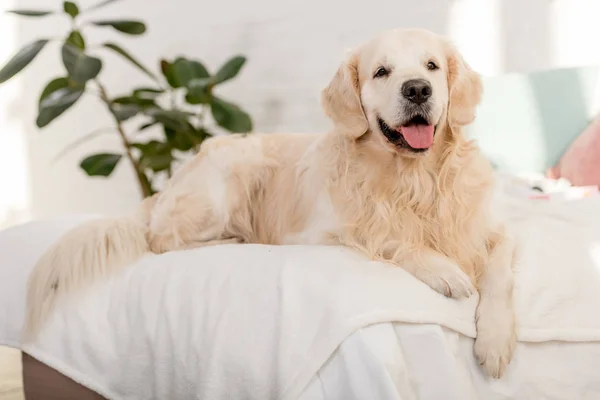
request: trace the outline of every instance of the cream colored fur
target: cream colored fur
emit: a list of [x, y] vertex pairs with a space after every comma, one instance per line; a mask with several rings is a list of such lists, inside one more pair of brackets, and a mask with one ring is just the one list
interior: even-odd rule
[[[462, 127], [473, 120], [481, 92], [480, 80], [446, 39], [422, 30], [391, 30], [352, 51], [322, 95], [323, 107], [336, 126], [328, 134], [282, 134], [216, 137], [205, 142], [197, 156], [175, 173], [161, 193], [144, 201], [137, 216], [120, 220], [90, 222], [63, 237], [39, 262], [30, 278], [26, 335], [33, 339], [50, 313], [57, 297], [84, 287], [98, 277], [134, 261], [148, 250], [157, 253], [225, 242], [284, 244], [343, 244], [363, 251], [367, 256], [402, 267], [443, 295], [461, 299], [480, 290], [475, 353], [488, 375], [499, 378], [510, 361], [515, 343], [515, 319], [512, 303], [514, 244], [491, 212], [492, 169], [475, 144], [462, 137]], [[392, 146], [379, 130], [377, 115], [394, 127], [404, 116], [400, 85], [413, 77], [425, 79], [432, 84], [431, 114], [436, 126], [435, 143], [427, 152], [417, 154]], [[373, 72], [384, 63], [392, 72], [384, 79], [374, 79]], [[427, 63], [433, 59], [440, 69], [428, 70]]]

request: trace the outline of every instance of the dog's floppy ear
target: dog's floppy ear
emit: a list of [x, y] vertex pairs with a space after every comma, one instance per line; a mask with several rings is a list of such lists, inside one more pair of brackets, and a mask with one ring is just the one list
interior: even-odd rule
[[448, 42], [447, 49], [448, 81], [449, 87], [448, 120], [451, 126], [463, 126], [472, 123], [475, 117], [476, 107], [480, 102], [483, 88], [480, 76], [467, 64], [453, 45]]
[[358, 56], [357, 51], [352, 51], [339, 68], [334, 77], [327, 87], [321, 92], [321, 102], [326, 115], [333, 120], [336, 129], [354, 138], [362, 136], [368, 129], [368, 122], [363, 110], [361, 101], [358, 68]]

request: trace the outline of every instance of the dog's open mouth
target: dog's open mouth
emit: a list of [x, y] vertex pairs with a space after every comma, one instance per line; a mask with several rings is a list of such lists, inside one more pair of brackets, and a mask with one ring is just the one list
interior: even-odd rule
[[396, 129], [390, 127], [380, 118], [377, 119], [381, 130], [388, 140], [391, 143], [398, 147], [408, 149], [414, 152], [423, 152], [429, 149], [433, 144], [435, 132], [435, 128], [423, 115], [416, 115]]

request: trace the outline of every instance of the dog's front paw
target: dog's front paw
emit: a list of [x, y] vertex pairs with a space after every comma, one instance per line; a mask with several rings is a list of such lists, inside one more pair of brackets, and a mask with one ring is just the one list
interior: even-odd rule
[[426, 265], [417, 271], [416, 276], [433, 289], [447, 297], [456, 299], [460, 299], [469, 297], [475, 293], [475, 289], [468, 275], [464, 273], [456, 263], [446, 258], [438, 257], [434, 260], [428, 261]]
[[514, 315], [508, 310], [497, 310], [496, 315], [478, 315], [477, 328], [477, 337], [474, 344], [474, 352], [477, 359], [486, 374], [496, 379], [502, 377], [506, 369], [512, 358], [516, 345], [516, 330], [514, 320]]
[[515, 340], [508, 338], [501, 338], [497, 336], [479, 333], [475, 341], [474, 350], [477, 359], [486, 374], [496, 379], [502, 377], [506, 369], [512, 358], [515, 345]]

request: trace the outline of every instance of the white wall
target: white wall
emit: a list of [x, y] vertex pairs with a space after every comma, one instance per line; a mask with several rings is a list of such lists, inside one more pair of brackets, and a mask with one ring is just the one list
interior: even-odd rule
[[[599, 0], [360, 0], [169, 0], [122, 0], [94, 14], [99, 16], [140, 18], [148, 23], [149, 32], [141, 37], [124, 37], [108, 30], [90, 29], [89, 38], [98, 42], [110, 38], [119, 41], [145, 63], [155, 67], [159, 56], [171, 57], [181, 54], [198, 57], [213, 68], [235, 53], [244, 53], [250, 60], [240, 77], [223, 89], [222, 93], [246, 108], [254, 118], [256, 129], [262, 131], [323, 131], [328, 125], [318, 104], [319, 92], [332, 75], [346, 49], [380, 31], [391, 27], [423, 27], [452, 37], [474, 68], [486, 75], [517, 71], [522, 72], [550, 68], [600, 63], [600, 51], [590, 51], [592, 38], [600, 38], [600, 25], [596, 21], [600, 11]], [[110, 120], [102, 107], [92, 97], [82, 101], [41, 132], [35, 128], [36, 105], [40, 90], [47, 81], [63, 71], [55, 44], [48, 47], [20, 77], [0, 87], [0, 224], [71, 212], [117, 213], [129, 210], [138, 203], [137, 190], [130, 167], [123, 161], [110, 179], [88, 179], [77, 167], [79, 160], [89, 153], [101, 150], [119, 150], [118, 137], [110, 134], [97, 138], [53, 164], [51, 160], [66, 145], [86, 133], [110, 124]], [[69, 23], [59, 18], [28, 20], [0, 13], [0, 63], [4, 62], [20, 46], [42, 35], [56, 36], [66, 31]], [[129, 65], [114, 56], [107, 56], [101, 77], [112, 93], [118, 93], [145, 79]], [[59, 0], [0, 0], [2, 8], [59, 8]], [[98, 0], [80, 0], [83, 7]]]

